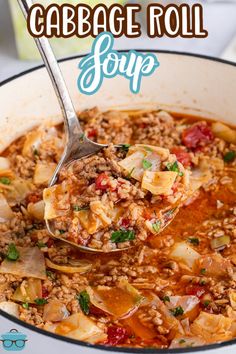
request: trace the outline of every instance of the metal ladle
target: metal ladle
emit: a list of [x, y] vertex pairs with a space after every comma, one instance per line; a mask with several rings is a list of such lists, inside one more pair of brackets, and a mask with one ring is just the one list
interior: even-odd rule
[[[80, 123], [64, 80], [60, 69], [47, 37], [41, 37], [39, 38], [34, 38], [35, 41], [41, 56], [49, 75], [60, 105], [64, 120], [65, 129], [66, 145], [63, 154], [50, 182], [49, 187], [53, 186], [57, 182], [61, 169], [73, 161], [90, 156], [97, 153], [108, 146], [96, 143], [88, 139], [85, 135], [80, 125]], [[28, 17], [30, 8], [33, 4], [31, 0], [18, 0], [18, 2], [26, 19]], [[61, 240], [79, 248], [80, 250], [90, 252], [105, 252], [99, 249], [95, 249], [76, 244], [60, 237]], [[49, 232], [53, 237], [58, 238], [55, 234], [52, 221], [46, 220], [46, 225]], [[169, 224], [178, 212], [178, 208], [176, 208], [172, 215], [169, 217], [161, 231]], [[123, 251], [126, 248], [120, 249], [117, 248], [109, 252]]]

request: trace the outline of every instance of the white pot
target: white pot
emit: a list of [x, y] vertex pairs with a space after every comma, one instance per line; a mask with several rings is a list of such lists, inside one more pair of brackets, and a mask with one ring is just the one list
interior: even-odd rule
[[[62, 62], [61, 67], [76, 108], [81, 110], [96, 105], [103, 109], [116, 108], [137, 108], [162, 106], [176, 112], [189, 113], [209, 118], [215, 118], [232, 124], [236, 124], [236, 65], [216, 60], [183, 54], [163, 52], [157, 54], [161, 66], [151, 77], [143, 79], [140, 94], [134, 95], [130, 93], [128, 80], [120, 77], [105, 80], [102, 87], [96, 95], [90, 96], [81, 95], [77, 88], [78, 66], [79, 58], [70, 59]], [[29, 72], [4, 82], [0, 89], [0, 152], [15, 139], [41, 123], [49, 120], [56, 123], [61, 121], [61, 113], [50, 82], [45, 70], [41, 68]], [[27, 335], [28, 341], [23, 353], [38, 354], [44, 353], [59, 354], [67, 353], [98, 354], [106, 350], [110, 352], [149, 353], [167, 353], [201, 352], [205, 349], [207, 353], [215, 354], [233, 352], [236, 348], [236, 340], [229, 342], [201, 348], [191, 348], [184, 350], [147, 350], [100, 348], [53, 335], [26, 324], [0, 311], [0, 336], [14, 328]]]

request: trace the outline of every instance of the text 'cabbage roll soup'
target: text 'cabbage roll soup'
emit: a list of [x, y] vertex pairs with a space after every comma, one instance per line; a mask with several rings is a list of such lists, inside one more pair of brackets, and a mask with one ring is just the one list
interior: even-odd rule
[[[169, 113], [162, 110], [113, 111], [103, 112], [96, 108], [79, 113], [83, 128], [90, 139], [102, 144], [107, 143], [108, 147], [96, 155], [74, 162], [61, 172], [58, 182], [55, 186], [48, 188], [48, 184], [63, 151], [64, 145], [63, 126], [41, 126], [12, 143], [0, 158], [0, 308], [22, 320], [37, 327], [54, 333], [90, 343], [111, 346], [139, 348], [181, 348], [199, 346], [228, 340], [236, 338], [236, 129], [219, 122]], [[91, 247], [104, 252], [92, 254], [81, 252], [73, 244]], [[48, 233], [45, 224], [45, 218], [55, 224], [56, 238], [52, 238]]]

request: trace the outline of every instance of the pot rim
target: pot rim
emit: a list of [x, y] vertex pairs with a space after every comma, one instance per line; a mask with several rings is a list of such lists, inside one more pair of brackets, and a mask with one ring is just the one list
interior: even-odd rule
[[[90, 348], [94, 349], [103, 350], [107, 352], [127, 353], [134, 354], [167, 354], [188, 353], [201, 352], [209, 350], [218, 349], [229, 346], [236, 345], [236, 339], [228, 341], [201, 346], [189, 348], [158, 349], [135, 348], [123, 347], [116, 347], [94, 344], [87, 343], [82, 341], [63, 336], [38, 328], [19, 319], [1, 310], [0, 311], [0, 316], [4, 317], [10, 321], [15, 323], [39, 334], [68, 343], [74, 344], [86, 348]], [[236, 68], [236, 63], [226, 60], [218, 58], [200, 54], [190, 53], [179, 51], [164, 50], [146, 49], [135, 49], [135, 51], [140, 52], [185, 56], [190, 57], [207, 60], [220, 63], [225, 65], [229, 65]], [[0, 82], [0, 87], [5, 85], [12, 81], [37, 70], [44, 68], [44, 64], [40, 65], [37, 65], [29, 69], [23, 71], [4, 80]], [[88, 54], [82, 54], [80, 55], [75, 55], [66, 57], [58, 60], [59, 63], [82, 58]], [[127, 52], [130, 50], [118, 50], [118, 52]]]

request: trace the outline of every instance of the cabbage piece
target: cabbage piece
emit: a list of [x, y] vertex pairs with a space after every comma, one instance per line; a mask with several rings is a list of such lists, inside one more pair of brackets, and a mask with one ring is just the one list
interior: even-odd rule
[[179, 242], [181, 243], [176, 243], [173, 247], [169, 255], [172, 259], [179, 261], [183, 263], [189, 267], [191, 269], [193, 269], [195, 262], [195, 261], [201, 257], [201, 255], [193, 249], [186, 243], [184, 242]]
[[116, 318], [125, 318], [131, 315], [136, 311], [143, 300], [143, 298], [139, 292], [132, 286], [126, 282], [122, 282], [116, 287], [95, 287], [97, 288], [88, 287], [87, 289], [88, 295], [89, 293], [91, 303], [96, 307], [100, 309], [106, 313], [108, 313]]
[[43, 198], [45, 205], [45, 211], [44, 218], [47, 220], [53, 219], [57, 217], [66, 215], [70, 209], [69, 196], [69, 186], [68, 184], [63, 182], [63, 183], [59, 185], [55, 185], [51, 187], [44, 189], [43, 194]]
[[142, 144], [136, 144], [130, 148], [129, 151], [130, 152], [134, 151], [133, 150], [133, 149], [140, 150], [151, 153], [153, 152], [157, 153], [162, 161], [167, 160], [170, 154], [170, 151], [167, 149], [155, 146]]
[[1, 310], [9, 314], [18, 318], [19, 318], [19, 305], [13, 302], [9, 301], [2, 301], [4, 302], [0, 302], [0, 310]]
[[219, 342], [232, 339], [233, 336], [231, 331], [231, 327], [233, 320], [220, 314], [216, 315], [217, 314], [210, 314], [206, 312], [202, 311], [198, 317], [194, 321], [190, 327], [191, 332], [195, 335], [202, 337], [208, 343]]
[[7, 158], [3, 157], [0, 156], [0, 171], [10, 170], [10, 162]]
[[218, 250], [216, 251], [222, 250], [228, 245], [230, 244], [230, 237], [228, 235], [224, 235], [213, 239], [210, 241], [211, 247], [214, 250]]
[[19, 178], [15, 179], [11, 182], [11, 189], [7, 192], [6, 197], [8, 201], [8, 202], [13, 203], [15, 204], [20, 202], [25, 199], [28, 194], [33, 190], [33, 185], [30, 181]]
[[125, 325], [127, 325], [131, 328], [135, 335], [143, 340], [151, 340], [157, 337], [157, 331], [153, 328], [146, 326], [141, 322], [136, 312], [135, 314], [128, 318], [124, 320]]
[[145, 156], [145, 152], [140, 151], [136, 151], [127, 157], [125, 159], [118, 162], [119, 166], [120, 166], [126, 171], [129, 176], [139, 181], [143, 180], [142, 179], [144, 169], [143, 171], [143, 169], [142, 162]]
[[37, 130], [35, 131], [34, 131], [27, 133], [25, 142], [24, 143], [22, 151], [22, 155], [24, 156], [31, 157], [33, 152], [36, 150], [38, 150], [42, 141], [43, 130]]
[[94, 214], [89, 210], [82, 210], [78, 212], [77, 211], [76, 215], [78, 218], [81, 225], [90, 235], [95, 233], [102, 225], [102, 223], [100, 219]]
[[75, 339], [88, 342], [93, 344], [98, 343], [104, 342], [107, 338], [107, 336], [102, 329], [97, 326], [93, 321], [82, 313], [76, 313], [66, 319], [62, 321], [56, 326], [54, 330], [56, 334], [63, 335]]
[[39, 185], [48, 185], [48, 184], [52, 177], [56, 168], [56, 164], [54, 163], [47, 163], [37, 162], [35, 169], [33, 178], [34, 184]]
[[229, 143], [236, 144], [236, 130], [235, 130], [224, 124], [220, 122], [216, 122], [212, 124], [212, 130], [215, 136], [219, 138], [224, 140]]
[[43, 253], [39, 249], [38, 247], [16, 247], [20, 255], [19, 259], [16, 261], [10, 261], [6, 257], [0, 266], [0, 273], [4, 273], [11, 274], [22, 277], [26, 277], [42, 279], [46, 279], [46, 271], [44, 257]]
[[151, 192], [152, 194], [157, 195], [169, 195], [171, 194], [173, 185], [178, 175], [178, 172], [168, 171], [155, 172], [149, 171], [145, 171], [143, 176], [142, 183], [142, 188], [147, 190]]
[[230, 289], [229, 292], [229, 296], [231, 307], [234, 309], [232, 310], [236, 310], [236, 290], [234, 290]]
[[44, 201], [40, 201], [36, 203], [29, 203], [27, 207], [27, 210], [30, 216], [37, 220], [42, 221], [44, 220], [45, 206]]
[[111, 209], [106, 206], [100, 201], [92, 201], [91, 203], [90, 201], [90, 206], [91, 212], [95, 214], [101, 221], [104, 227], [105, 227], [111, 224], [112, 222], [111, 218], [109, 216], [109, 210]]
[[169, 296], [169, 301], [164, 304], [168, 307], [166, 308], [172, 309], [176, 308], [180, 306], [183, 310], [184, 314], [183, 313], [183, 317], [187, 317], [191, 320], [192, 320], [197, 317], [197, 316], [199, 312], [199, 306], [198, 306], [200, 302], [197, 296], [187, 295], [185, 296]]
[[189, 348], [198, 346], [202, 346], [207, 343], [206, 342], [203, 338], [196, 336], [178, 336], [178, 338], [173, 339], [169, 347], [170, 349], [179, 348]]
[[229, 271], [232, 270], [232, 266], [231, 261], [227, 259], [222, 257], [219, 253], [214, 253], [216, 254], [204, 255], [202, 256], [197, 259], [195, 264], [196, 266], [196, 271], [201, 274], [204, 269], [204, 274], [207, 276], [211, 276], [219, 278], [228, 278], [229, 276]]
[[29, 278], [29, 279], [23, 281], [17, 288], [12, 297], [12, 300], [21, 302], [25, 303], [34, 303], [36, 298], [42, 298], [42, 283], [40, 279], [33, 278]]
[[69, 313], [65, 305], [60, 301], [56, 299], [52, 300], [51, 300], [45, 305], [44, 306], [43, 317], [44, 321], [57, 322], [59, 322], [69, 317]]
[[55, 270], [60, 271], [64, 273], [69, 273], [73, 274], [74, 273], [78, 273], [83, 274], [89, 272], [92, 268], [92, 263], [88, 261], [84, 260], [78, 261], [80, 260], [77, 260], [76, 265], [66, 264], [64, 265], [60, 264], [56, 264], [51, 261], [52, 260], [46, 259], [46, 263], [47, 267]]
[[14, 214], [7, 201], [3, 194], [0, 193], [0, 223], [6, 222], [10, 220], [14, 217]]

